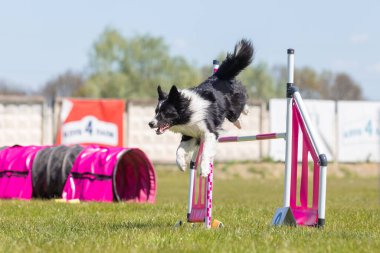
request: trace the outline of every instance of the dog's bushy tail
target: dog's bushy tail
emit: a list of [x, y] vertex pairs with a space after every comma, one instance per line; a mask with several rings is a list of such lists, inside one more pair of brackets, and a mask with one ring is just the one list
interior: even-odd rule
[[243, 39], [235, 45], [234, 54], [228, 53], [226, 59], [223, 61], [218, 70], [215, 74], [219, 79], [228, 80], [235, 78], [239, 73], [251, 63], [253, 59], [254, 49], [252, 44], [248, 39]]

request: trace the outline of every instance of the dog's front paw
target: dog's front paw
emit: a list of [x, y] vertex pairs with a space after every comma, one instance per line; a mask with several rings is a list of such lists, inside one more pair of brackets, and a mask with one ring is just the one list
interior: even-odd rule
[[181, 171], [185, 171], [186, 169], [186, 164], [187, 166], [185, 156], [184, 154], [179, 154], [177, 153], [176, 159], [176, 163], [178, 167]]
[[202, 159], [202, 161], [200, 165], [200, 173], [202, 177], [207, 177], [209, 175], [211, 167], [211, 161], [208, 159]]
[[246, 103], [246, 105], [244, 105], [244, 107], [242, 111], [242, 112], [244, 115], [248, 115], [249, 111], [249, 107]]

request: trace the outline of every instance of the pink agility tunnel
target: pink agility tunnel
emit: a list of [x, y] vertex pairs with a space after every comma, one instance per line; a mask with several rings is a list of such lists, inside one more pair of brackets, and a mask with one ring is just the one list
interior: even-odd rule
[[88, 146], [81, 151], [75, 161], [64, 187], [62, 197], [67, 200], [77, 199], [87, 201], [104, 201], [108, 202], [117, 201], [146, 202], [152, 203], [155, 201], [156, 189], [155, 172], [152, 164], [145, 154], [140, 149], [132, 148]]
[[32, 172], [33, 161], [38, 151], [44, 147], [34, 146], [29, 146], [25, 147], [19, 146], [14, 146], [12, 147], [4, 148], [0, 149], [0, 198], [13, 198], [30, 199], [32, 196]]

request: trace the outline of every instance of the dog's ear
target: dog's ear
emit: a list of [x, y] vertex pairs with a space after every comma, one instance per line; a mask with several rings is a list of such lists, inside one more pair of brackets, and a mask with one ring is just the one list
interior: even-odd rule
[[174, 100], [178, 99], [180, 95], [180, 94], [176, 86], [174, 85], [173, 85], [170, 90], [168, 97], [168, 99], [173, 101]]
[[164, 92], [162, 90], [160, 85], [158, 85], [157, 90], [158, 94], [158, 98], [159, 102], [161, 100], [163, 100], [167, 98], [167, 94]]

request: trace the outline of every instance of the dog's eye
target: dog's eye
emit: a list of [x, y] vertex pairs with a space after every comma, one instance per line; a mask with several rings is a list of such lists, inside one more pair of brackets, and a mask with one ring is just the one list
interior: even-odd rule
[[165, 112], [165, 117], [172, 118], [176, 117], [178, 115], [176, 113], [170, 112]]

